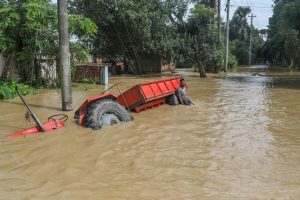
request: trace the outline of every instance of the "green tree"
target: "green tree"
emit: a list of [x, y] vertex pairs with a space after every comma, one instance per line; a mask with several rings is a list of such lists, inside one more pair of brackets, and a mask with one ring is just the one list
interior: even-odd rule
[[0, 42], [0, 47], [8, 57], [13, 55], [16, 68], [22, 80], [25, 81], [31, 80], [32, 76], [37, 75], [39, 71], [35, 64], [36, 59], [39, 55], [41, 57], [45, 55], [53, 56], [55, 51], [55, 41], [58, 35], [55, 33], [56, 17], [56, 8], [48, 1], [30, 0], [26, 0], [22, 1], [5, 1], [0, 9], [0, 19], [1, 17], [0, 26], [1, 33]]
[[292, 0], [284, 6], [282, 12], [282, 17], [284, 22], [286, 22], [286, 25], [297, 31], [299, 34], [300, 32], [300, 0]]
[[244, 41], [236, 40], [234, 40], [230, 42], [230, 50], [231, 54], [233, 54], [236, 58], [238, 63], [241, 64], [247, 64], [248, 62], [248, 43], [247, 43]]
[[[247, 20], [248, 16], [248, 14], [252, 12], [251, 11], [250, 7], [238, 7], [234, 13], [234, 14], [230, 22], [230, 30], [229, 34], [230, 42], [230, 51], [231, 57], [232, 59], [236, 58], [238, 63], [240, 64], [244, 64], [248, 63], [249, 38], [250, 27]], [[234, 55], [234, 57], [231, 56]]]
[[178, 28], [185, 29], [183, 18], [187, 9], [188, 4], [184, 1], [176, 0], [168, 0], [164, 1], [156, 0], [146, 0], [142, 1], [136, 0], [130, 0], [126, 1], [118, 0], [85, 0], [81, 1], [74, 1], [70, 3], [76, 12], [92, 19], [97, 25], [99, 31], [93, 42], [93, 53], [96, 55], [101, 55], [113, 61], [119, 58], [124, 58], [132, 72], [138, 74], [143, 73], [139, 64], [139, 61], [143, 54], [153, 54], [161, 56], [170, 61], [175, 61], [180, 58], [179, 53], [180, 49], [179, 47], [183, 40], [176, 32]]
[[247, 40], [249, 35], [250, 27], [247, 20], [248, 16], [251, 12], [251, 11], [250, 7], [238, 7], [233, 16], [230, 22], [230, 39], [233, 40], [237, 39], [243, 41]]
[[264, 47], [264, 54], [265, 58], [275, 64], [280, 64], [285, 65], [291, 67], [299, 67], [300, 65], [299, 52], [300, 54], [300, 25], [299, 21], [300, 13], [300, 0], [274, 0], [274, 4], [273, 15], [270, 19], [269, 24], [269, 28], [267, 41]]
[[212, 55], [216, 47], [216, 35], [214, 35], [215, 31], [214, 21], [215, 9], [205, 6], [204, 4], [198, 3], [191, 11], [191, 15], [188, 21], [189, 28], [188, 32], [191, 38], [193, 49], [194, 49], [196, 62], [199, 68], [200, 77], [206, 77], [205, 64], [209, 64], [208, 60], [212, 61]]
[[[250, 7], [238, 7], [233, 16], [230, 22], [230, 52], [234, 55], [233, 60], [235, 56], [239, 65], [243, 65], [248, 64], [249, 54], [250, 29], [247, 18], [251, 11]], [[260, 34], [260, 31], [254, 27], [252, 27], [252, 60], [253, 60], [259, 63], [262, 59], [262, 50], [264, 42], [263, 37], [265, 37], [264, 31], [261, 31], [262, 34]]]
[[[20, 1], [14, 0], [9, 0], [5, 1], [1, 1], [0, 14], [0, 47], [7, 56], [9, 63], [7, 63], [6, 67], [15, 62], [16, 69], [22, 81], [40, 80], [40, 61], [45, 58], [53, 60], [57, 60], [58, 44], [57, 21], [57, 6], [50, 1], [52, 0], [24, 0]], [[85, 37], [89, 37], [96, 32], [96, 26], [88, 19], [81, 17], [71, 16], [70, 19], [70, 32], [72, 36], [76, 36], [80, 39]], [[2, 78], [7, 79], [7, 69], [2, 74]]]

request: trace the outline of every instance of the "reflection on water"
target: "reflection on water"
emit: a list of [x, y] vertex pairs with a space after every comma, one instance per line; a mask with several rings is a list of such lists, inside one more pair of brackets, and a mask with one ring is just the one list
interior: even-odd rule
[[[251, 67], [229, 73], [223, 78], [198, 79], [197, 74], [185, 75], [189, 86], [189, 95], [196, 106], [170, 106], [166, 105], [134, 115], [136, 121], [116, 126], [106, 127], [98, 131], [93, 131], [79, 126], [72, 120], [67, 123], [65, 128], [51, 133], [9, 140], [0, 139], [0, 199], [123, 199], [137, 200], [144, 199], [248, 199], [300, 199], [300, 169], [300, 106], [299, 73], [269, 71], [270, 69]], [[23, 115], [25, 110], [19, 100], [0, 101], [0, 137], [26, 127]], [[26, 97], [32, 108], [43, 121], [49, 116], [60, 111], [60, 92], [55, 90], [43, 90], [42, 94]], [[76, 108], [88, 97], [98, 94], [106, 88], [97, 85], [85, 92], [76, 87], [74, 93], [74, 104]], [[138, 83], [165, 77], [150, 77], [146, 78], [132, 77], [113, 77], [111, 84], [122, 82], [121, 87], [123, 91]]]
[[293, 71], [285, 69], [275, 68], [275, 69], [264, 66], [250, 66], [252, 67], [242, 68], [236, 68], [231, 71], [235, 73], [233, 73], [228, 75], [230, 79], [239, 81], [240, 82], [255, 83], [253, 84], [267, 81], [269, 85], [267, 86], [278, 88], [296, 89], [300, 90], [300, 71]]

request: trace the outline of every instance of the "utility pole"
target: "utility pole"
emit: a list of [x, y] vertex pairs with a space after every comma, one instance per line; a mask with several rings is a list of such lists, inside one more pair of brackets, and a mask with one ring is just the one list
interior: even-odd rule
[[254, 14], [252, 12], [251, 16], [248, 16], [251, 18], [250, 33], [250, 37], [249, 52], [249, 63], [247, 64], [251, 65], [252, 61], [251, 62], [252, 58], [252, 36], [253, 32], [252, 34], [253, 30], [253, 18], [257, 16], [252, 15]]
[[69, 43], [68, 22], [67, 1], [68, 0], [58, 0], [58, 15], [59, 37], [59, 62], [61, 74], [61, 78], [62, 98], [62, 110], [65, 111], [70, 111], [73, 109], [72, 102], [72, 90], [71, 75], [70, 58]]
[[227, 11], [226, 24], [226, 35], [225, 50], [225, 61], [224, 65], [225, 65], [224, 71], [227, 72], [228, 66], [228, 53], [229, 37], [229, 22], [230, 6], [230, 0], [227, 0], [226, 11]]
[[218, 3], [217, 7], [218, 13], [218, 20], [217, 24], [218, 30], [218, 45], [220, 45], [221, 39], [221, 31], [220, 27], [221, 15], [221, 0], [218, 0], [217, 5]]

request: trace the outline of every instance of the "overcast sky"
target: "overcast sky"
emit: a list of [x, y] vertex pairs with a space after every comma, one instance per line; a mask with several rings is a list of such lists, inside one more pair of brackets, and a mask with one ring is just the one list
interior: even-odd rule
[[[272, 11], [273, 0], [230, 0], [231, 7], [230, 14], [230, 19], [238, 6], [249, 6], [256, 17], [253, 19], [253, 23], [254, 27], [260, 29], [266, 29], [269, 22], [269, 18], [272, 16], [273, 10]], [[222, 16], [225, 21], [226, 18], [226, 14], [225, 9], [227, 0], [221, 0], [222, 2], [221, 7], [222, 5]], [[249, 19], [249, 24], [250, 22], [250, 17]]]
[[[259, 29], [266, 29], [269, 22], [269, 19], [272, 15], [272, 8], [273, 0], [229, 0], [231, 1], [230, 5], [231, 3], [230, 19], [238, 6], [249, 6], [252, 10], [253, 14], [256, 16], [253, 20], [253, 26]], [[222, 16], [225, 21], [226, 18], [226, 14], [225, 9], [227, 0], [221, 0], [221, 4]], [[52, 2], [57, 2], [57, 0], [52, 0]], [[250, 19], [249, 22], [250, 24]]]

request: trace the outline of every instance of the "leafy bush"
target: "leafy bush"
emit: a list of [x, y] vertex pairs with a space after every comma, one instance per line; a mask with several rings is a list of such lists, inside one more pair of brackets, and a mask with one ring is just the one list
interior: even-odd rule
[[228, 63], [228, 67], [231, 68], [236, 67], [238, 64], [238, 62], [235, 56], [236, 55], [234, 55], [230, 53], [229, 52]]
[[219, 72], [224, 65], [224, 56], [223, 49], [219, 49], [215, 46], [213, 46], [211, 47], [206, 49], [206, 58], [204, 62], [206, 71], [215, 73]]
[[245, 41], [234, 40], [230, 42], [230, 52], [235, 56], [236, 60], [237, 61], [239, 65], [244, 65], [248, 64], [249, 55], [248, 50], [248, 43]]
[[17, 94], [15, 90], [16, 85], [17, 86], [20, 93], [20, 94], [25, 95], [30, 94], [28, 93], [33, 93], [33, 88], [32, 88], [28, 85], [21, 83], [16, 82], [18, 81], [5, 82], [1, 82], [0, 80], [0, 100], [3, 99], [13, 99]]

